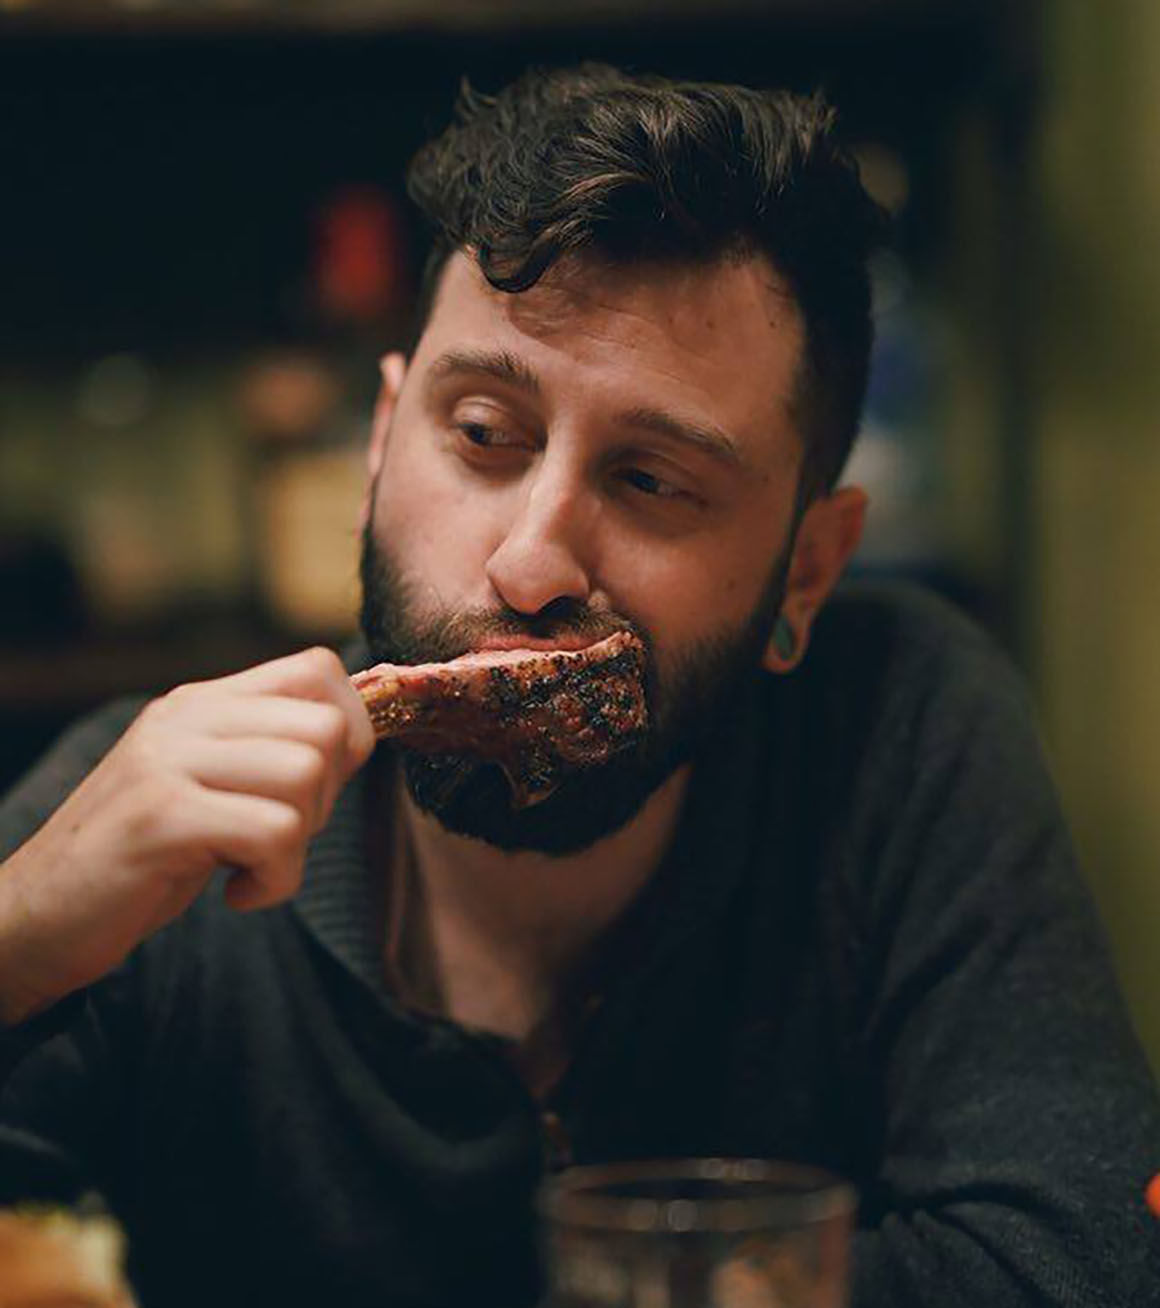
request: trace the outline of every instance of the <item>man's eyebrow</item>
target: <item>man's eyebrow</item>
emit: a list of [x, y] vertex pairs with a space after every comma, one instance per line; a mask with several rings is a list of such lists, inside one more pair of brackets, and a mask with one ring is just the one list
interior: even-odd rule
[[540, 391], [539, 380], [529, 366], [517, 356], [507, 351], [459, 350], [449, 350], [438, 357], [431, 365], [428, 374], [431, 381], [438, 381], [458, 375], [484, 375], [508, 384], [531, 395], [538, 395]]
[[625, 426], [648, 430], [667, 438], [695, 448], [724, 464], [733, 468], [743, 468], [745, 461], [734, 440], [716, 426], [686, 420], [658, 409], [641, 406], [619, 415], [618, 422]]

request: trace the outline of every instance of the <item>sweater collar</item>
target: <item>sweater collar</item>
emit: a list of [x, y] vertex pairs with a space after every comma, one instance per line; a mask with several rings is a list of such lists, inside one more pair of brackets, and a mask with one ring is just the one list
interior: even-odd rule
[[340, 793], [326, 827], [312, 840], [307, 853], [302, 887], [292, 907], [313, 935], [345, 966], [379, 995], [386, 995], [381, 942], [378, 938], [380, 894], [367, 858], [365, 824], [367, 785], [364, 773], [359, 772]]

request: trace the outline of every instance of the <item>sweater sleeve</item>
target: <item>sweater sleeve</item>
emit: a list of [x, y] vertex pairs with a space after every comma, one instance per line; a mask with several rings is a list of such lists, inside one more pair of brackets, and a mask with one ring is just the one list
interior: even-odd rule
[[[130, 1040], [125, 1026], [128, 1009], [122, 1000], [124, 977], [117, 974], [88, 991], [74, 994], [18, 1026], [0, 1029], [0, 1204], [27, 1200], [73, 1203], [102, 1179], [104, 1156], [117, 1145], [116, 1121], [125, 1109]], [[0, 804], [0, 865], [41, 826], [123, 732], [139, 706], [139, 701], [123, 701], [84, 720], [68, 733]]]
[[1155, 1087], [1122, 1005], [1099, 924], [1079, 872], [1021, 687], [1003, 660], [977, 634], [957, 632], [944, 642], [918, 641], [896, 702], [879, 723], [880, 767], [862, 800], [861, 838], [851, 853], [860, 900], [861, 966], [855, 986], [861, 1089], [872, 1145], [855, 1258], [855, 1308], [978, 1308], [1070, 1308], [1151, 1303], [1160, 1292], [1160, 1227], [1145, 1208], [1144, 1189], [1160, 1165], [1160, 1118]]
[[131, 1028], [132, 1007], [123, 1000], [126, 978], [118, 973], [83, 994], [73, 995], [50, 1013], [55, 1026], [17, 1061], [0, 1088], [0, 1205], [28, 1201], [72, 1204], [95, 1191], [116, 1210], [120, 1205], [119, 1178], [131, 1174], [127, 1152], [131, 1147], [137, 1040]]

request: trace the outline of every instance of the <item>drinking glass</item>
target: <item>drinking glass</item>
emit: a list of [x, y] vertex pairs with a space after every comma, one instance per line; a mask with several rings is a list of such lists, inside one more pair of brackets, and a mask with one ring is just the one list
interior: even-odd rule
[[546, 1181], [540, 1195], [550, 1287], [546, 1308], [842, 1308], [846, 1305], [848, 1253], [855, 1198], [854, 1189], [826, 1171], [790, 1164], [748, 1159], [694, 1159], [571, 1168]]

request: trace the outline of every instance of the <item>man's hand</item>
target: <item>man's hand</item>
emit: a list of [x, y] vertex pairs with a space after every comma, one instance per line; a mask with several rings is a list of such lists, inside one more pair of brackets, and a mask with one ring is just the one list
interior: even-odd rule
[[268, 907], [293, 896], [300, 884], [306, 843], [325, 823], [340, 788], [370, 755], [374, 741], [368, 715], [336, 655], [324, 649], [312, 649], [222, 679], [182, 686], [148, 705], [112, 750], [48, 821], [0, 869], [0, 1019], [13, 1023], [109, 972], [143, 939], [182, 913], [201, 892], [214, 869], [222, 864], [238, 869], [226, 887], [227, 902], [240, 911]]

